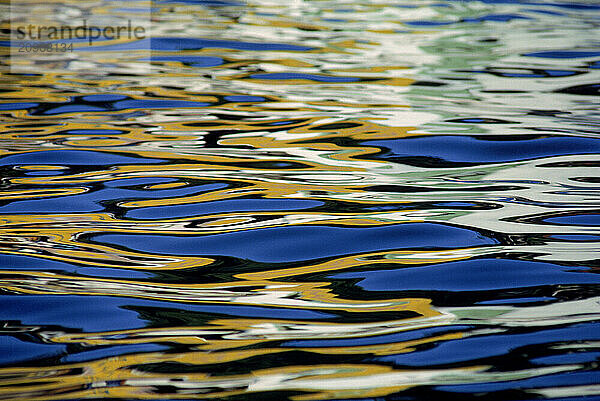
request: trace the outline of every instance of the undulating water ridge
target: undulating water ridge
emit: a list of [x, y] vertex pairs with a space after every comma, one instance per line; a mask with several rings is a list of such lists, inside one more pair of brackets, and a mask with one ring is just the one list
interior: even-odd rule
[[[151, 3], [152, 37], [75, 44], [75, 52], [50, 55], [37, 64], [18, 61], [28, 72], [11, 71], [10, 42], [0, 37], [0, 293], [0, 400], [148, 399], [299, 400], [591, 400], [600, 398], [600, 263], [600, 5], [597, 1], [501, 0], [463, 1], [296, 1], [162, 0]], [[139, 1], [65, 1], [13, 6], [12, 14], [96, 16], [119, 21], [146, 10], [150, 3]]]

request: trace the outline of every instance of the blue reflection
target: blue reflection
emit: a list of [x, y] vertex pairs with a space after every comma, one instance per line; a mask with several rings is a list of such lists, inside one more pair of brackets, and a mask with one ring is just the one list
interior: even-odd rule
[[101, 151], [63, 150], [50, 150], [46, 151], [37, 151], [24, 153], [12, 154], [6, 156], [0, 157], [0, 166], [21, 165], [57, 165], [61, 166], [74, 165], [96, 165], [98, 166], [124, 164], [136, 164], [159, 163], [165, 162], [165, 160], [139, 157], [132, 157]]
[[266, 98], [258, 96], [240, 95], [232, 95], [230, 96], [225, 96], [224, 99], [231, 102], [261, 102], [266, 101]]
[[600, 214], [596, 213], [581, 213], [579, 214], [572, 214], [563, 216], [559, 216], [547, 218], [542, 221], [549, 223], [560, 225], [587, 226], [600, 226]]
[[506, 289], [536, 286], [563, 284], [600, 284], [600, 275], [593, 272], [575, 272], [573, 267], [565, 267], [549, 263], [504, 259], [475, 259], [470, 260], [442, 263], [438, 264], [389, 270], [372, 270], [368, 271], [340, 273], [329, 277], [335, 279], [349, 279], [362, 278], [356, 285], [368, 291], [396, 291], [419, 290], [442, 291], [476, 291]]
[[95, 360], [109, 357], [113, 358], [124, 355], [136, 353], [167, 351], [170, 347], [161, 344], [151, 343], [140, 343], [138, 344], [131, 344], [112, 346], [103, 346], [96, 349], [75, 353], [71, 353], [61, 358], [61, 363], [75, 363]]
[[29, 360], [51, 357], [67, 353], [66, 352], [67, 346], [64, 344], [44, 344], [20, 340], [9, 335], [0, 335], [0, 364], [15, 364]]
[[337, 83], [350, 82], [355, 82], [360, 81], [360, 78], [354, 77], [348, 77], [332, 76], [311, 74], [301, 73], [263, 73], [257, 74], [250, 75], [250, 78], [257, 79], [280, 80], [289, 80], [298, 79], [309, 80], [319, 82]]
[[23, 110], [32, 108], [36, 107], [40, 104], [39, 103], [18, 102], [14, 103], [0, 103], [0, 110]]
[[171, 51], [194, 50], [200, 50], [206, 48], [216, 48], [257, 51], [304, 51], [313, 50], [313, 47], [286, 44], [261, 42], [249, 42], [229, 40], [224, 40], [196, 38], [168, 37], [145, 38], [137, 41], [100, 46], [83, 47], [77, 51], [110, 51], [133, 50]]
[[123, 269], [82, 265], [78, 265], [61, 261], [47, 259], [37, 258], [33, 256], [13, 255], [0, 253], [0, 269], [6, 270], [27, 271], [38, 271], [51, 272], [63, 274], [74, 274], [86, 276], [108, 278], [127, 278], [131, 279], [152, 277], [154, 274], [149, 271], [145, 271], [123, 268]]
[[564, 50], [562, 51], [544, 51], [527, 53], [523, 54], [524, 56], [544, 58], [564, 59], [587, 58], [592, 57], [596, 57], [600, 56], [600, 51], [570, 51]]
[[[113, 185], [102, 189], [80, 194], [50, 198], [37, 199], [14, 201], [4, 206], [0, 206], [0, 213], [37, 213], [94, 212], [104, 210], [107, 202], [123, 201], [133, 199], [141, 200], [144, 199], [162, 199], [170, 197], [177, 197], [195, 194], [208, 191], [226, 186], [225, 184], [212, 184], [202, 185], [197, 187], [193, 186], [179, 188], [156, 190], [145, 190], [120, 188], [112, 184]], [[52, 196], [51, 192], [48, 196]]]
[[213, 67], [221, 65], [225, 62], [221, 57], [197, 56], [173, 55], [175, 56], [153, 56], [149, 59], [142, 59], [142, 61], [175, 61], [190, 65], [196, 67]]
[[194, 255], [224, 255], [264, 262], [291, 262], [354, 253], [389, 249], [461, 247], [496, 244], [496, 241], [471, 230], [430, 223], [411, 223], [369, 228], [342, 228], [322, 226], [297, 226], [256, 229], [229, 233], [200, 236], [141, 235], [119, 234], [102, 234], [94, 236], [93, 240], [100, 243], [124, 246], [138, 251], [165, 254]]
[[552, 366], [556, 365], [571, 364], [592, 363], [596, 362], [600, 360], [600, 352], [583, 352], [578, 352], [558, 355], [554, 355], [530, 359], [530, 362], [539, 365]]
[[[591, 341], [600, 339], [600, 323], [582, 323], [561, 328], [543, 329], [525, 333], [497, 334], [476, 336], [436, 343], [432, 348], [406, 353], [372, 358], [376, 361], [393, 363], [396, 365], [418, 367], [449, 364], [470, 361], [504, 355], [508, 355], [521, 347], [530, 347], [568, 341]], [[504, 383], [514, 389], [518, 384], [513, 381]], [[465, 389], [471, 386], [466, 384]], [[552, 385], [558, 385], [554, 381]], [[539, 378], [534, 380], [545, 380]]]
[[[335, 315], [323, 312], [291, 308], [287, 308], [255, 306], [240, 306], [160, 301], [129, 297], [61, 295], [15, 295], [0, 298], [0, 320], [11, 321], [20, 320], [23, 325], [50, 326], [57, 325], [87, 332], [95, 332], [136, 329], [146, 327], [149, 322], [135, 310], [147, 308], [156, 310], [181, 311], [185, 314], [203, 313], [243, 317], [308, 320], [335, 318]], [[153, 295], [150, 291], [149, 296]]]
[[168, 206], [162, 206], [133, 209], [127, 212], [126, 216], [130, 218], [145, 219], [157, 219], [172, 218], [231, 212], [253, 211], [302, 210], [322, 206], [324, 203], [320, 201], [312, 200], [280, 199], [234, 199], [227, 200]]
[[376, 157], [383, 159], [394, 157], [434, 157], [453, 162], [484, 163], [492, 163], [523, 160], [560, 155], [585, 154], [600, 154], [600, 141], [595, 138], [568, 136], [555, 136], [531, 139], [493, 141], [495, 140], [484, 140], [467, 136], [451, 135], [436, 135], [388, 140], [366, 141], [362, 143], [364, 145], [390, 149], [390, 151]]

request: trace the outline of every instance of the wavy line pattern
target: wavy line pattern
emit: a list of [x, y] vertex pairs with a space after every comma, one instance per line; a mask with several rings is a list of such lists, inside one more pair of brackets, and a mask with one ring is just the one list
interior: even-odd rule
[[152, 37], [72, 43], [75, 51], [64, 57], [44, 57], [36, 61], [11, 57], [10, 24], [2, 21], [0, 52], [0, 399], [40, 401], [94, 399], [129, 400], [203, 399], [244, 400], [588, 400], [600, 398], [600, 290], [600, 220], [599, 5], [593, 1], [480, 0], [423, 2], [363, 1], [169, 0], [114, 2], [64, 1], [40, 4], [12, 2], [11, 16], [87, 16], [117, 23], [145, 12], [152, 22]]

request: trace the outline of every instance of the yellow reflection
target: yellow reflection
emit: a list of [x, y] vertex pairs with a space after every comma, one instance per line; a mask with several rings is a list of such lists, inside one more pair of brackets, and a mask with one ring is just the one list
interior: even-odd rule
[[380, 301], [371, 301], [344, 299], [331, 291], [329, 282], [316, 282], [296, 283], [261, 280], [245, 280], [221, 283], [201, 284], [172, 284], [141, 281], [79, 277], [51, 273], [10, 270], [0, 270], [0, 275], [5, 274], [6, 278], [0, 277], [0, 288], [10, 292], [22, 294], [85, 295], [130, 297], [177, 302], [220, 303], [246, 305], [261, 305], [288, 308], [298, 308], [343, 310], [353, 312], [411, 311], [426, 317], [439, 316], [443, 315], [430, 307], [428, 299], [396, 299]]
[[179, 374], [176, 367], [169, 373], [154, 372], [152, 367], [167, 362], [185, 364], [189, 367], [231, 362], [251, 357], [263, 355], [262, 350], [220, 351], [214, 354], [203, 352], [131, 354], [105, 358], [90, 362], [41, 367], [0, 368], [0, 396], [6, 399], [53, 400], [80, 398], [185, 399], [200, 397], [210, 399], [221, 399], [225, 397], [242, 394], [259, 397], [262, 392], [278, 390], [301, 391], [301, 395], [294, 396], [293, 400], [312, 400], [337, 398], [385, 396], [414, 386], [494, 382], [523, 379], [557, 372], [573, 370], [574, 366], [564, 366], [522, 370], [507, 372], [488, 372], [489, 366], [472, 366], [442, 369], [420, 369], [404, 370], [374, 363], [352, 364], [317, 364], [308, 366], [292, 365], [263, 369], [246, 368], [241, 363], [236, 370], [241, 373], [222, 375], [195, 372], [192, 368]]

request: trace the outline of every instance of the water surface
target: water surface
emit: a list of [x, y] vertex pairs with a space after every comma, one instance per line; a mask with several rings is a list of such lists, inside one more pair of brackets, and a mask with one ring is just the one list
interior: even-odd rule
[[[6, 39], [0, 45], [0, 221], [0, 398], [8, 400], [148, 399], [291, 400], [591, 400], [600, 398], [600, 278], [598, 274], [600, 249], [600, 6], [596, 1], [505, 0], [459, 1], [252, 1], [163, 0], [152, 2], [152, 38], [76, 44], [74, 53], [30, 65], [30, 73], [11, 72]], [[119, 21], [149, 6], [137, 1], [68, 1], [38, 6], [55, 13], [58, 6]]]

